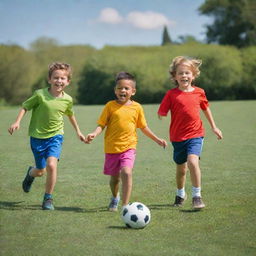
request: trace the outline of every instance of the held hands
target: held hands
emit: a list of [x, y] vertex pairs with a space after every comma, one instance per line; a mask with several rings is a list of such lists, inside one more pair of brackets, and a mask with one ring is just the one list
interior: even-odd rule
[[80, 141], [85, 142], [85, 136], [80, 132], [78, 132], [77, 135]]
[[90, 144], [96, 136], [96, 134], [95, 133], [91, 133], [87, 135], [84, 141], [86, 144]]
[[218, 140], [223, 139], [223, 137], [222, 133], [220, 129], [216, 127], [215, 127], [213, 128], [212, 129], [212, 130], [215, 134], [216, 135]]
[[87, 144], [90, 144], [94, 138], [100, 134], [101, 134], [102, 130], [103, 132], [104, 127], [98, 126], [97, 127], [93, 132], [88, 134], [86, 137], [84, 142]]
[[16, 123], [12, 124], [8, 130], [8, 131], [11, 135], [15, 132], [13, 131], [19, 130], [20, 126], [20, 123], [18, 122], [14, 122]]

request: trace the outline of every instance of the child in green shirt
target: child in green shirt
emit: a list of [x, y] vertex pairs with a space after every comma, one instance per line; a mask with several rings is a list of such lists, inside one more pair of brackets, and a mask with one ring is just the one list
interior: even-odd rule
[[61, 152], [63, 140], [64, 126], [63, 115], [67, 115], [78, 136], [81, 141], [85, 141], [85, 137], [80, 130], [74, 114], [72, 97], [65, 93], [64, 90], [69, 84], [71, 79], [71, 67], [69, 64], [56, 62], [49, 65], [48, 80], [50, 87], [48, 88], [40, 89], [34, 92], [34, 94], [22, 104], [22, 108], [19, 113], [16, 120], [8, 130], [11, 135], [20, 128], [20, 122], [27, 111], [32, 110], [32, 114], [29, 127], [29, 132], [31, 148], [35, 159], [35, 167], [29, 167], [22, 185], [24, 192], [28, 193], [30, 189], [35, 177], [41, 177], [46, 171], [47, 173], [45, 192], [42, 207], [43, 210], [54, 210], [52, 195], [57, 177], [57, 165]]

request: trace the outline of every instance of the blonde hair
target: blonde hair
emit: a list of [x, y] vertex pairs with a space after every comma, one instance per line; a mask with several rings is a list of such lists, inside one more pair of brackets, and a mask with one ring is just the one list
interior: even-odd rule
[[68, 79], [71, 80], [72, 74], [72, 69], [70, 64], [58, 62], [54, 62], [48, 66], [48, 77], [51, 78], [52, 74], [55, 70], [65, 70], [67, 73]]
[[175, 78], [177, 69], [179, 65], [184, 65], [188, 66], [191, 70], [195, 78], [197, 78], [200, 74], [199, 66], [200, 67], [202, 63], [202, 60], [194, 58], [183, 56], [178, 56], [173, 59], [171, 65], [170, 63], [169, 72], [171, 76], [171, 78], [176, 84]]

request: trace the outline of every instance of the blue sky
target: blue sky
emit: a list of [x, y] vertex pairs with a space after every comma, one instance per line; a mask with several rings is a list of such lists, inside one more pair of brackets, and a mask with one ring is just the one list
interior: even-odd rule
[[173, 40], [177, 40], [180, 35], [191, 35], [200, 40], [205, 39], [205, 29], [204, 25], [210, 23], [210, 19], [205, 16], [199, 15], [198, 8], [205, 0], [0, 0], [0, 44], [17, 44], [28, 49], [31, 43], [42, 36], [56, 39], [61, 45], [80, 44], [87, 44], [101, 49], [105, 45], [160, 45], [164, 23], [168, 26], [169, 34]]

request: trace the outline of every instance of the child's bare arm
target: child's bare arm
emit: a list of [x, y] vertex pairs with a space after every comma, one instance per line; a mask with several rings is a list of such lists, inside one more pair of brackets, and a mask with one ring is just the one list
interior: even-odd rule
[[146, 128], [141, 128], [141, 131], [148, 137], [164, 148], [167, 146], [167, 142], [163, 139], [159, 138], [152, 132], [148, 126], [144, 127]]
[[218, 139], [222, 139], [223, 137], [221, 130], [217, 127], [214, 121], [210, 108], [208, 107], [207, 109], [203, 111], [212, 129], [212, 130], [216, 135]]
[[15, 122], [12, 124], [8, 130], [8, 132], [12, 135], [14, 131], [19, 130], [20, 126], [20, 123], [25, 114], [26, 114], [27, 110], [23, 108], [22, 108], [18, 114], [18, 115]]
[[85, 141], [85, 137], [84, 136], [81, 132], [75, 117], [73, 114], [72, 116], [68, 116], [69, 119], [76, 132], [78, 137], [81, 141]]
[[86, 136], [85, 143], [90, 144], [94, 138], [100, 134], [104, 129], [105, 128], [101, 126], [97, 126], [97, 128], [91, 133], [90, 133]]

